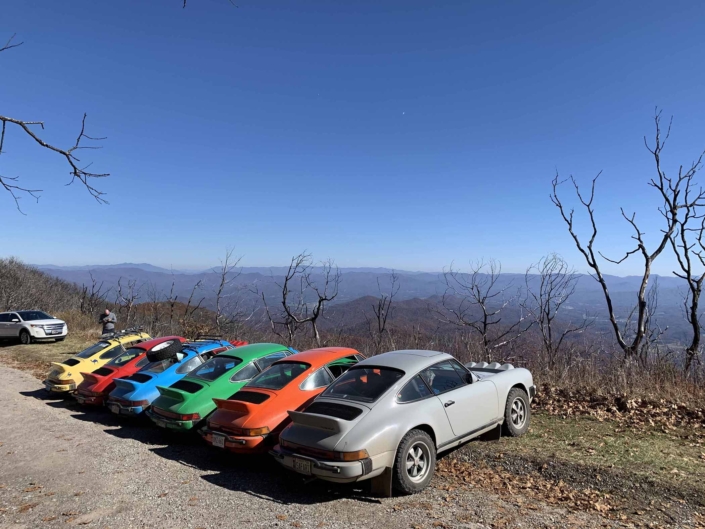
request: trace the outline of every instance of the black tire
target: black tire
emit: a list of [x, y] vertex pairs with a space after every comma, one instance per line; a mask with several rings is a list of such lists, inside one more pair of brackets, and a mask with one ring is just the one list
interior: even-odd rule
[[[393, 469], [393, 488], [402, 494], [414, 494], [422, 491], [428, 486], [435, 472], [436, 456], [436, 451], [434, 443], [429, 434], [422, 430], [415, 429], [408, 432], [401, 441], [398, 448]], [[416, 470], [417, 476], [411, 476]], [[408, 468], [408, 464], [413, 465]]]
[[174, 357], [183, 348], [182, 343], [178, 340], [170, 340], [157, 345], [147, 353], [147, 357], [150, 362], [156, 362]]
[[20, 343], [24, 345], [28, 345], [32, 343], [32, 338], [30, 334], [27, 330], [23, 329], [22, 328], [19, 335]]
[[507, 436], [518, 437], [524, 435], [528, 430], [530, 425], [531, 415], [530, 401], [528, 395], [523, 389], [517, 388], [513, 388], [508, 395], [505, 407], [503, 431]]

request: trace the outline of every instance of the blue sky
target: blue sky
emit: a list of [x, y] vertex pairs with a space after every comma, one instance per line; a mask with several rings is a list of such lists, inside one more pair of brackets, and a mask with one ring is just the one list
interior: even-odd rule
[[[383, 266], [428, 271], [482, 257], [500, 259], [507, 271], [520, 271], [549, 251], [560, 252], [581, 270], [585, 268], [548, 197], [554, 171], [586, 182], [603, 169], [596, 202], [602, 230], [597, 242], [606, 254], [616, 256], [629, 245], [629, 230], [619, 217], [619, 206], [636, 211], [648, 235], [659, 235], [654, 192], [646, 184], [654, 169], [641, 137], [652, 134], [654, 106], [675, 117], [671, 143], [664, 156], [667, 170], [690, 162], [705, 145], [705, 70], [705, 4], [694, 2], [401, 2], [258, 1], [190, 0], [185, 10], [177, 0], [103, 2], [31, 0], [4, 3], [0, 10], [0, 41], [14, 33], [23, 46], [0, 54], [0, 114], [46, 122], [45, 139], [68, 147], [77, 133], [83, 111], [88, 113], [89, 134], [108, 137], [101, 151], [82, 153], [97, 169], [113, 175], [100, 185], [111, 205], [100, 206], [78, 186], [65, 187], [68, 171], [60, 158], [38, 149], [16, 131], [8, 131], [0, 173], [45, 190], [38, 205], [23, 199], [24, 216], [17, 213], [9, 197], [0, 194], [0, 255], [15, 255], [30, 263], [97, 264], [137, 261], [178, 268], [201, 267], [216, 263], [226, 247], [233, 247], [246, 265], [280, 265], [303, 249], [346, 266]], [[606, 266], [607, 271], [623, 275], [639, 272], [640, 262], [636, 258], [620, 267]], [[666, 257], [654, 268], [661, 274], [672, 270], [672, 260]]]

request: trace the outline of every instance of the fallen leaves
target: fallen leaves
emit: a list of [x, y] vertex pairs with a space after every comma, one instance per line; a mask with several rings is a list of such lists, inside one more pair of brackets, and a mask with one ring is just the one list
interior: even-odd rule
[[659, 427], [666, 433], [682, 426], [701, 428], [705, 427], [705, 408], [690, 406], [683, 403], [670, 402], [664, 399], [631, 398], [624, 394], [601, 394], [592, 389], [582, 388], [559, 388], [544, 384], [531, 404], [553, 415], [566, 416], [591, 416], [599, 421], [612, 420], [619, 421], [622, 427], [634, 428]]

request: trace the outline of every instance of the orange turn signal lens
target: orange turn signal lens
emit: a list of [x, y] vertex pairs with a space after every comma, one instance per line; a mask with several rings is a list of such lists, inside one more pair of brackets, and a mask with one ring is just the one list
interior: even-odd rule
[[359, 450], [361, 451], [349, 452], [335, 452], [335, 459], [342, 461], [357, 461], [369, 458], [369, 454], [368, 454], [367, 450]]
[[263, 428], [246, 429], [242, 429], [242, 435], [252, 437], [257, 436], [261, 436], [266, 435], [270, 433], [270, 429], [267, 427], [261, 427]]

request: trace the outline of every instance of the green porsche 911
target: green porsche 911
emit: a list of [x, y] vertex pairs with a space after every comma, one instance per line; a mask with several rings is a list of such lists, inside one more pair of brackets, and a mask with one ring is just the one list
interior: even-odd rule
[[169, 429], [187, 431], [206, 423], [205, 419], [217, 408], [213, 399], [228, 399], [252, 378], [269, 367], [274, 362], [298, 351], [279, 344], [262, 343], [243, 346], [224, 352], [209, 360], [180, 380], [168, 387], [157, 387], [160, 394], [146, 413], [157, 426]]

